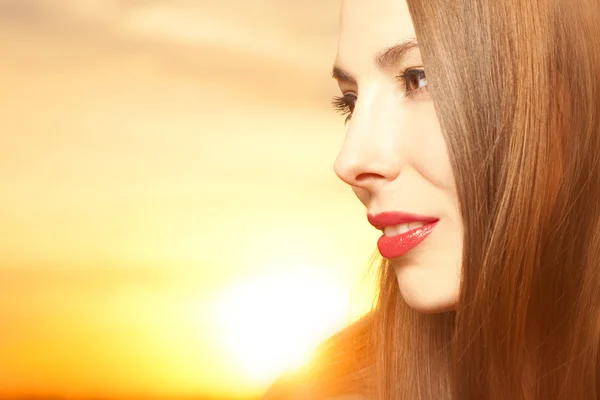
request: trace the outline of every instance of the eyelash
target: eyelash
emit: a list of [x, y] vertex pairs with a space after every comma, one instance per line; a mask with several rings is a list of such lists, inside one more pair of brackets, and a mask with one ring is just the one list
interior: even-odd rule
[[356, 96], [352, 94], [347, 93], [342, 96], [334, 96], [332, 100], [332, 105], [334, 109], [343, 116], [346, 116], [344, 123], [345, 125], [350, 119], [354, 109], [354, 105], [356, 101]]
[[[404, 91], [403, 98], [414, 98], [420, 93], [427, 90], [427, 80], [425, 74], [424, 69], [420, 68], [409, 68], [398, 75], [396, 78], [404, 81]], [[351, 118], [357, 98], [355, 94], [347, 93], [342, 96], [334, 96], [332, 100], [332, 107], [343, 116], [346, 116], [344, 123], [346, 124]], [[416, 77], [420, 83], [421, 79], [425, 80], [425, 86], [419, 86], [415, 89], [410, 89], [408, 81], [409, 77]]]

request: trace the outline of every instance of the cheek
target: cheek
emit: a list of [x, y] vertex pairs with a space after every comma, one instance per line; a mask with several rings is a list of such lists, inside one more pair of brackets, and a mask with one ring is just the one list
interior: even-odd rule
[[431, 108], [419, 113], [422, 119], [418, 125], [418, 134], [420, 138], [418, 147], [415, 153], [416, 158], [413, 163], [418, 169], [420, 174], [437, 187], [448, 193], [455, 193], [455, 182], [450, 162], [446, 143], [444, 138], [435, 112], [432, 105]]

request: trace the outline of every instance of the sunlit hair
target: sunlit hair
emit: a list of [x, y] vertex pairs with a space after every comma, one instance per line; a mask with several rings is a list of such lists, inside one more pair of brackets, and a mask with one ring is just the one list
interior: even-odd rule
[[386, 261], [381, 262], [379, 297], [372, 313], [325, 343], [314, 365], [298, 376], [308, 392], [292, 391], [280, 398], [286, 384], [276, 385], [266, 399], [323, 399], [350, 392], [372, 399], [398, 400], [403, 399], [537, 399], [600, 400], [600, 2], [596, 0], [453, 0], [407, 0], [419, 43], [431, 93], [450, 156], [457, 187], [464, 230], [461, 294], [456, 311], [429, 315], [415, 311], [405, 304], [398, 290], [397, 277]]

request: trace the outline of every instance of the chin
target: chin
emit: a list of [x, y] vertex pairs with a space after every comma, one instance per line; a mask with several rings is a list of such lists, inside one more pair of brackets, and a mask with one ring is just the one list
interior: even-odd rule
[[421, 271], [401, 271], [397, 270], [397, 276], [401, 296], [407, 305], [419, 312], [431, 314], [447, 312], [455, 310], [457, 305], [459, 292], [457, 279], [440, 279], [440, 274], [435, 274], [435, 276], [429, 276]]
[[435, 314], [448, 312], [456, 310], [456, 301], [444, 301], [440, 299], [436, 299], [416, 298], [402, 294], [403, 299], [408, 306], [417, 311], [426, 314]]

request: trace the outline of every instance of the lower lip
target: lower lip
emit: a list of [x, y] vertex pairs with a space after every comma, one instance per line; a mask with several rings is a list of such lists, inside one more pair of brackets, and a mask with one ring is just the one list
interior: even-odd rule
[[432, 231], [439, 221], [436, 221], [396, 236], [390, 237], [384, 235], [380, 237], [377, 244], [380, 252], [382, 256], [389, 259], [399, 257], [407, 253], [425, 240]]

